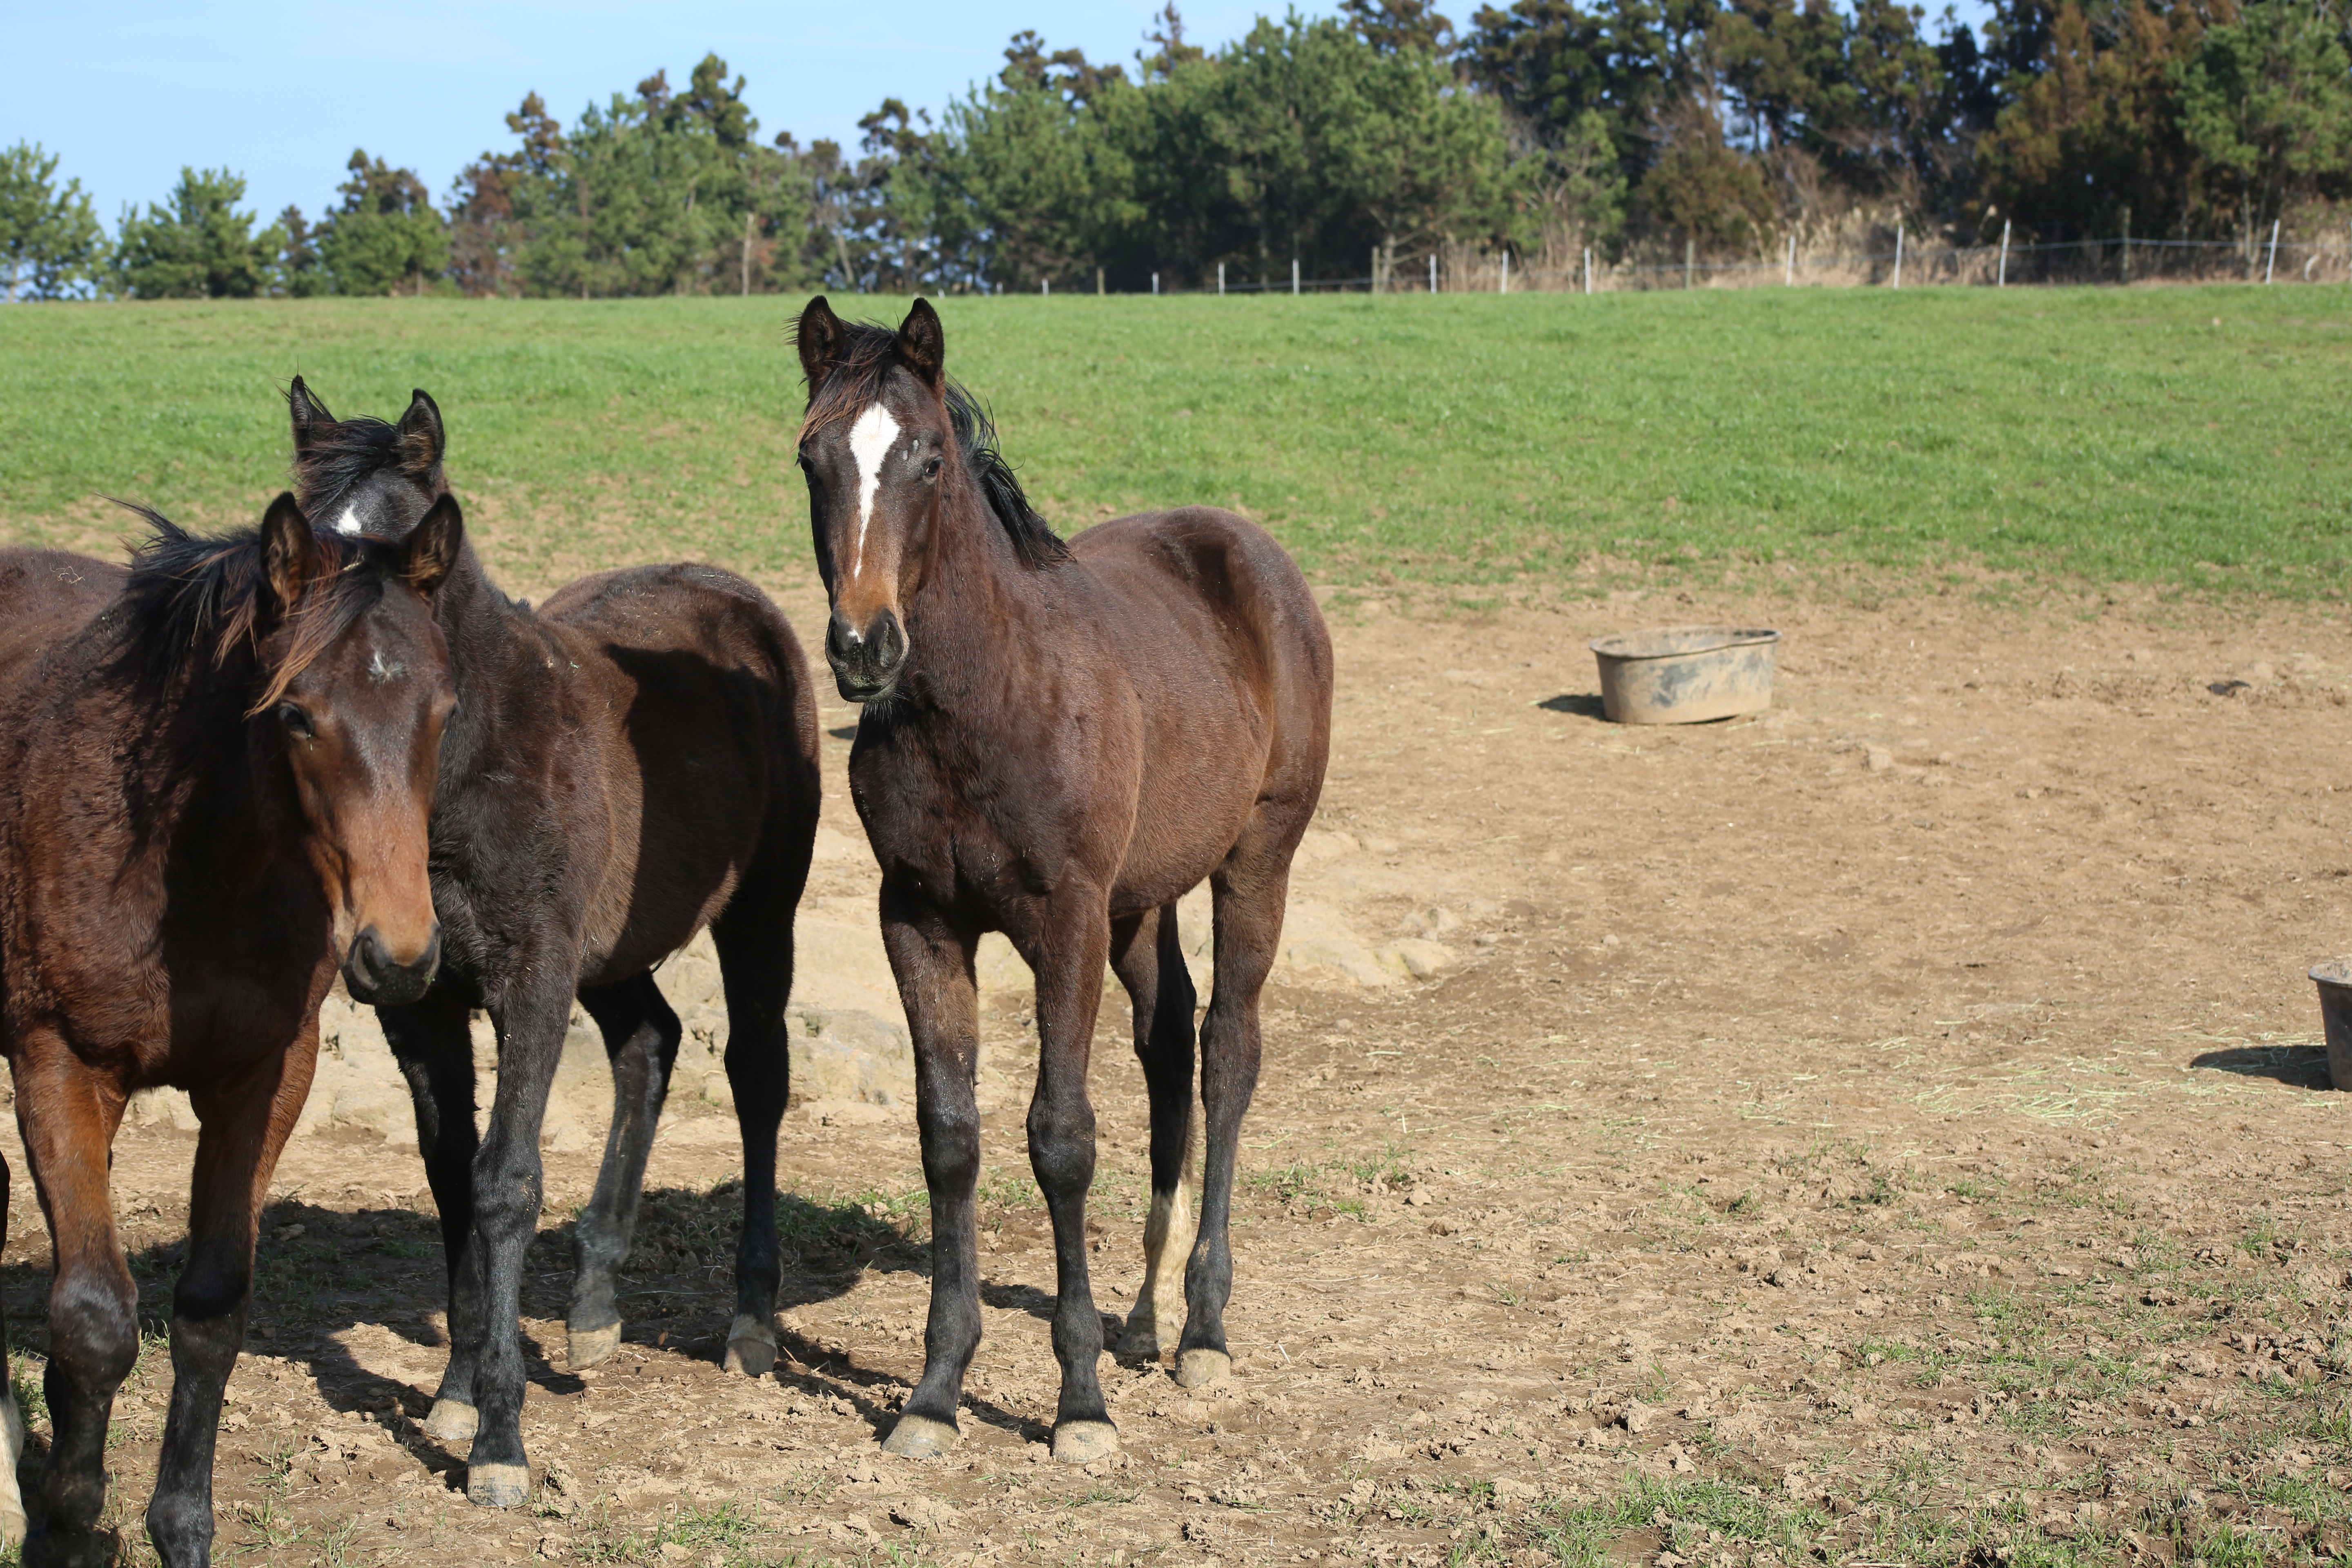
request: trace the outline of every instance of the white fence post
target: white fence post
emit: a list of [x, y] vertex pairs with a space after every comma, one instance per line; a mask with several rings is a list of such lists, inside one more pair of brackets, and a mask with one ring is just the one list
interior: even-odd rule
[[2000, 246], [1997, 279], [1997, 288], [2005, 288], [2006, 259], [2010, 245], [2011, 220], [2005, 219]]
[[1793, 267], [1796, 249], [1796, 237], [1792, 231], [1788, 237], [1784, 271], [1784, 286], [1793, 286]]
[[1292, 292], [1295, 298], [1300, 293], [1300, 269], [1298, 261], [1295, 257], [1291, 268]]
[[1217, 264], [1217, 292], [1222, 297], [1225, 292], [1225, 264], [1222, 261]]
[[1048, 296], [1050, 292], [1050, 279], [1041, 278], [1041, 296]]
[[1156, 297], [1160, 292], [1160, 274], [1155, 271], [1151, 275], [1151, 292]]
[[2264, 274], [2264, 285], [2269, 285], [2272, 281], [2280, 231], [2281, 219], [2274, 217], [2273, 227], [2270, 239]]
[[1433, 296], [1438, 290], [1437, 258], [1433, 251], [1428, 258], [1428, 289]]
[[1892, 288], [1900, 289], [1905, 246], [1905, 226], [1899, 221], [1892, 279]]
[[1506, 248], [1501, 255], [1501, 264], [1498, 285], [1498, 294], [1507, 294], [1509, 269], [1509, 253]]
[[1583, 251], [1583, 293], [1590, 298], [1593, 292], [1592, 252], [1590, 247], [1584, 247]]

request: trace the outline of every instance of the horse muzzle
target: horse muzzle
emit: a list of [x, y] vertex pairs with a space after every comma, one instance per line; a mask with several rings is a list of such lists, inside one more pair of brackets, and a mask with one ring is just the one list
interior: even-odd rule
[[825, 642], [826, 657], [843, 700], [866, 704], [891, 697], [909, 650], [908, 640], [895, 613], [885, 608], [861, 631], [835, 610], [829, 622]]
[[420, 1001], [436, 975], [441, 953], [437, 921], [420, 957], [404, 963], [397, 958], [373, 924], [362, 931], [352, 942], [341, 969], [347, 989], [354, 1002], [382, 1005], [402, 1005]]

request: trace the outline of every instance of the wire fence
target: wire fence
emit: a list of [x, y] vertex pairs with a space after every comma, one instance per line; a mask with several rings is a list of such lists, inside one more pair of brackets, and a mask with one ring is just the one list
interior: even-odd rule
[[[1681, 260], [1645, 258], [1609, 263], [1589, 250], [1565, 262], [1549, 254], [1530, 260], [1503, 253], [1456, 252], [1402, 259], [1373, 277], [1322, 278], [1303, 275], [1295, 262], [1287, 278], [1247, 279], [1225, 274], [1184, 283], [1153, 274], [1150, 293], [1231, 294], [1553, 292], [1589, 294], [1704, 288], [1812, 287], [1985, 287], [2168, 283], [2352, 284], [2352, 237], [2286, 241], [2276, 232], [2234, 242], [2126, 237], [2047, 243], [1913, 247], [1899, 236], [1892, 249], [1806, 253], [1791, 240], [1779, 258], [1732, 261], [1701, 259], [1688, 249]], [[1108, 289], [1098, 273], [1087, 289], [1040, 286], [1043, 292], [1143, 292], [1135, 289]]]

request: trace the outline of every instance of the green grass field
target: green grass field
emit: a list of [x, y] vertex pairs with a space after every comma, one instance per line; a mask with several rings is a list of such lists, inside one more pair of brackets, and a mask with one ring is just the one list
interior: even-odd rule
[[[1902, 576], [1982, 571], [2291, 597], [2336, 593], [2352, 548], [2352, 289], [2223, 287], [2123, 290], [1759, 290], [1606, 296], [950, 300], [950, 366], [995, 409], [1004, 446], [1050, 518], [1067, 531], [1123, 510], [1204, 500], [1268, 521], [1320, 579], [1465, 585], [1666, 566], [1701, 577], [1753, 560]], [[798, 298], [574, 304], [379, 300], [0, 309], [0, 528], [11, 541], [92, 543], [121, 530], [96, 497], [130, 496], [207, 525], [251, 519], [285, 477], [284, 382], [299, 369], [338, 412], [395, 416], [416, 384], [434, 392], [450, 422], [452, 474], [509, 579], [531, 583], [594, 563], [694, 554], [767, 575], [797, 572], [807, 552], [802, 486], [788, 459], [801, 400], [788, 329]], [[848, 299], [845, 314], [897, 319], [902, 301]]]

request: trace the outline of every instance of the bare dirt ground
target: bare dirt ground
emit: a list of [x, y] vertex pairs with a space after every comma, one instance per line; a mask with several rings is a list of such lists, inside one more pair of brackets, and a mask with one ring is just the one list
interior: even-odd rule
[[[541, 1350], [525, 1419], [541, 1491], [529, 1511], [485, 1515], [463, 1501], [464, 1459], [418, 1432], [440, 1366], [438, 1242], [415, 1150], [348, 1131], [297, 1141], [267, 1218], [255, 1337], [234, 1381], [218, 1468], [223, 1552], [275, 1563], [1255, 1562], [2258, 1562], [2343, 1554], [2352, 1464], [2336, 1332], [2352, 1249], [2347, 1097], [2327, 1093], [2307, 965], [2351, 946], [2345, 778], [2352, 648], [2341, 616], [2053, 601], [2026, 609], [1924, 595], [1863, 606], [1722, 594], [1415, 615], [1373, 602], [1335, 615], [1342, 679], [1334, 771], [1297, 887], [1369, 941], [1416, 939], [1433, 974], [1285, 979], [1269, 992], [1265, 1070], [1244, 1153], [1230, 1385], [1189, 1394], [1159, 1365], [1107, 1368], [1123, 1453], [1078, 1472], [1045, 1460], [1052, 1258], [1011, 1092], [986, 1119], [985, 1323], [959, 1452], [925, 1466], [881, 1457], [874, 1438], [918, 1368], [926, 1284], [916, 1137], [902, 1110], [797, 1107], [784, 1124], [786, 1366], [757, 1384], [720, 1373], [738, 1165], [730, 1116], [680, 1096], [656, 1148], [621, 1354], [579, 1374], [562, 1366], [569, 1217], [589, 1193], [596, 1146], [554, 1152], [525, 1330]], [[1786, 629], [1778, 706], [1763, 719], [1658, 731], [1602, 723], [1584, 640], [1605, 630], [1713, 618]], [[1145, 1101], [1115, 992], [1098, 1036], [1097, 1301], [1120, 1315], [1139, 1282]], [[159, 1331], [184, 1220], [188, 1133], [129, 1128], [116, 1156], [117, 1202]], [[117, 1406], [115, 1513], [136, 1539], [171, 1373], [159, 1337]], [[16, 1184], [4, 1291], [21, 1378], [37, 1369], [48, 1245], [10, 1131]], [[988, 1023], [998, 1067], [1018, 1084], [1027, 1011], [1000, 991]], [[831, 740], [826, 824], [861, 844]], [[863, 868], [836, 858], [812, 900], [861, 898]]]

